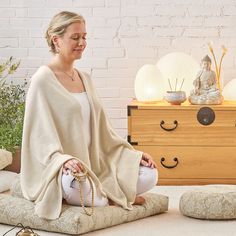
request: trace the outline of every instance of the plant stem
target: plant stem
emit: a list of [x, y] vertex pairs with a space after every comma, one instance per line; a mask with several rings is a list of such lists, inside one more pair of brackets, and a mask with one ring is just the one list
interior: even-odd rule
[[217, 81], [218, 87], [219, 85], [219, 79], [220, 81], [219, 74], [219, 70], [217, 64], [217, 63], [214, 52], [212, 49], [211, 52], [212, 53], [215, 65], [216, 73]]
[[218, 84], [220, 92], [221, 90], [220, 82], [221, 68], [223, 58], [225, 55], [225, 53], [223, 53], [220, 60], [219, 69], [219, 79]]

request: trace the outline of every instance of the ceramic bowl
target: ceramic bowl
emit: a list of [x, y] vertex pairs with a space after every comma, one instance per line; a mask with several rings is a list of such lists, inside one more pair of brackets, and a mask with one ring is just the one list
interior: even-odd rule
[[185, 101], [186, 99], [186, 95], [185, 91], [167, 91], [165, 96], [164, 97], [166, 101], [173, 105], [179, 105]]

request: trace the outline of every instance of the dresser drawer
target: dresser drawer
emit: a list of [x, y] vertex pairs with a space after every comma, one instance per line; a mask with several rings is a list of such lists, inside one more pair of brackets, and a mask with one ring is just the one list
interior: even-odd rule
[[215, 118], [214, 122], [209, 125], [203, 125], [198, 121], [197, 116], [199, 109], [194, 109], [146, 109], [132, 109], [128, 118], [129, 134], [131, 141], [140, 145], [179, 145], [202, 146], [236, 146], [236, 110], [222, 110], [218, 109], [214, 110]]
[[[170, 147], [152, 146], [134, 146], [134, 148], [148, 153], [152, 156], [158, 167], [159, 175], [159, 179], [202, 179], [236, 179], [236, 147], [190, 147], [184, 146], [180, 147], [168, 146]], [[178, 161], [174, 160], [176, 157]], [[166, 168], [168, 167], [174, 167], [172, 168]]]

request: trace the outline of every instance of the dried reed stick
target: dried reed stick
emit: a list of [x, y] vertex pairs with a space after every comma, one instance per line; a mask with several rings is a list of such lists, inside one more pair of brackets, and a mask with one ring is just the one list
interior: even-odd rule
[[178, 79], [176, 77], [175, 89], [176, 92], [177, 84]]
[[216, 59], [213, 48], [212, 43], [208, 43], [208, 46], [211, 53], [213, 57], [215, 65], [216, 73], [217, 81], [218, 87], [219, 85], [219, 71]]
[[179, 91], [181, 91], [185, 78], [183, 78]]
[[170, 79], [168, 78], [169, 85], [172, 92], [171, 82], [170, 84]]

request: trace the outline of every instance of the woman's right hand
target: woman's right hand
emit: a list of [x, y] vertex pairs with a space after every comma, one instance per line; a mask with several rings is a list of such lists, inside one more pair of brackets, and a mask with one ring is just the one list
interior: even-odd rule
[[64, 163], [63, 168], [63, 174], [67, 174], [66, 175], [68, 174], [68, 170], [73, 172], [77, 172], [78, 173], [83, 171], [83, 168], [80, 162], [76, 159], [72, 159], [68, 160], [68, 161]]

